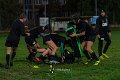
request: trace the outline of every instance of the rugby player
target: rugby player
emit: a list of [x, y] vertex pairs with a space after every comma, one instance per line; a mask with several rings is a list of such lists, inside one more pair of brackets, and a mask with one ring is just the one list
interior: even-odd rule
[[11, 67], [9, 66], [13, 66], [13, 61], [16, 54], [16, 52], [20, 39], [21, 34], [22, 36], [29, 35], [29, 33], [25, 33], [25, 29], [24, 25], [25, 27], [24, 23], [25, 23], [27, 19], [25, 15], [23, 14], [22, 13], [19, 17], [19, 19], [16, 19], [12, 24], [11, 29], [9, 33], [5, 43], [6, 49], [6, 64], [5, 68], [8, 69]]
[[[31, 61], [35, 61], [35, 60], [39, 62], [41, 62], [45, 60], [46, 59], [46, 55], [49, 55], [47, 54], [51, 55], [51, 50], [48, 48], [40, 48], [40, 45], [38, 44], [36, 39], [38, 38], [41, 33], [43, 33], [43, 30], [41, 26], [39, 27], [34, 28], [29, 31], [30, 35], [31, 36], [25, 36], [25, 41], [27, 45], [27, 47], [29, 51], [30, 55], [29, 53], [29, 56], [26, 58]], [[38, 58], [35, 58], [35, 57], [37, 53], [38, 52], [42, 54], [39, 56], [39, 60]]]
[[[89, 23], [86, 31], [86, 36], [87, 46], [87, 50], [91, 57], [94, 62], [95, 62], [94, 65], [98, 65], [100, 62], [100, 61], [95, 52], [95, 51], [92, 50], [93, 43], [95, 42], [96, 37], [97, 33], [97, 29], [95, 25], [96, 24], [92, 24], [90, 27]], [[87, 18], [85, 21], [88, 23], [88, 22]]]

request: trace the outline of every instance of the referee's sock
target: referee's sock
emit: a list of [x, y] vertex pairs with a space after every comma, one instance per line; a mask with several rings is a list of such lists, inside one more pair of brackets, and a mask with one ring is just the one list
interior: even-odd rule
[[6, 54], [6, 64], [9, 65], [10, 61], [10, 54]]

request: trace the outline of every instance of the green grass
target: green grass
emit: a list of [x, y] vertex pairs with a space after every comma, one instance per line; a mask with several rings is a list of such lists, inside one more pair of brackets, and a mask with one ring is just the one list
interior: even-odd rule
[[[120, 31], [113, 31], [112, 34], [112, 43], [108, 51], [108, 55], [110, 56], [110, 59], [106, 59], [108, 60], [101, 61], [100, 65], [96, 66], [91, 65], [93, 64], [85, 65], [76, 63], [72, 64], [62, 64], [54, 65], [55, 71], [54, 75], [49, 72], [49, 65], [45, 64], [41, 64], [37, 65], [41, 68], [35, 69], [32, 67], [36, 64], [33, 63], [31, 64], [26, 61], [26, 59], [25, 59], [28, 53], [24, 40], [24, 38], [22, 37], [20, 42], [19, 47], [17, 51], [17, 54], [15, 58], [14, 65], [11, 69], [7, 70], [2, 67], [0, 67], [0, 80], [120, 80], [120, 56], [120, 35], [119, 37]], [[5, 55], [6, 53], [4, 43], [5, 43], [6, 35], [0, 35], [0, 62], [1, 64], [5, 64]], [[97, 44], [98, 42], [96, 38], [96, 43], [95, 41], [93, 49], [97, 52]], [[42, 44], [42, 38], [38, 39], [39, 43], [40, 43], [41, 47], [45, 47], [46, 46]], [[85, 58], [83, 55], [83, 60], [85, 60]], [[64, 35], [63, 33], [62, 35]]]

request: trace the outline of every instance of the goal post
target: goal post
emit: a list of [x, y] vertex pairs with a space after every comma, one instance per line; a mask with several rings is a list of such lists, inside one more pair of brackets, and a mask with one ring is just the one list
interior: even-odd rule
[[65, 30], [67, 27], [68, 20], [69, 21], [73, 19], [78, 20], [78, 18], [81, 18], [85, 20], [85, 19], [89, 20], [89, 22], [90, 24], [95, 23], [96, 23], [96, 18], [99, 16], [82, 16], [78, 17], [54, 17], [50, 19], [50, 24], [52, 32], [57, 31], [65, 31]]

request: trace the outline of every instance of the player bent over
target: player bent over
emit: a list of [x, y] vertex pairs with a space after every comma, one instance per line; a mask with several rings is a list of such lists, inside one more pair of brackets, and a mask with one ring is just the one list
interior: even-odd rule
[[87, 45], [86, 34], [89, 28], [89, 24], [86, 22], [84, 22], [86, 21], [81, 18], [79, 18], [78, 21], [76, 29], [77, 29], [77, 33], [83, 33], [83, 35], [81, 36], [79, 36], [80, 41], [81, 45], [81, 47], [86, 58], [87, 58], [87, 62], [84, 63], [87, 64], [92, 61], [91, 58], [91, 57], [88, 52], [87, 49]]
[[79, 61], [79, 59], [81, 59], [82, 50], [81, 49], [80, 45], [80, 41], [78, 37], [84, 35], [83, 33], [77, 33], [76, 26], [75, 22], [74, 21], [70, 21], [68, 24], [66, 31], [67, 36], [70, 37], [71, 41], [71, 46], [74, 52], [74, 57], [77, 57]]
[[[51, 50], [48, 48], [40, 48], [39, 44], [37, 43], [36, 39], [36, 37], [37, 39], [40, 34], [40, 32], [41, 34], [43, 30], [42, 27], [39, 27], [35, 28], [29, 31], [30, 35], [31, 36], [27, 36], [25, 37], [25, 41], [27, 45], [27, 49], [28, 48], [30, 54], [29, 55], [27, 58], [28, 60], [33, 61], [36, 59], [38, 59], [36, 60], [40, 62], [45, 60], [46, 59], [46, 55], [51, 53]], [[37, 52], [42, 53], [39, 58], [35, 58], [35, 57], [37, 53]]]
[[[46, 55], [49, 55], [47, 54], [51, 55], [50, 52], [51, 54], [51, 50], [48, 48], [40, 48], [38, 43], [37, 42], [32, 40], [31, 39], [31, 42], [29, 37], [28, 39], [25, 39], [28, 40], [29, 39], [30, 42], [28, 42], [26, 41], [27, 45], [29, 49], [30, 55], [29, 53], [28, 60], [33, 61], [36, 59], [38, 62], [44, 61], [46, 59]], [[36, 58], [35, 57], [37, 53], [37, 52], [41, 53], [40, 57], [38, 58], [40, 59]]]
[[49, 26], [47, 24], [44, 28], [44, 32], [42, 36], [43, 38], [43, 43], [47, 45], [51, 50], [51, 55], [49, 57], [50, 63], [54, 63], [52, 64], [56, 63], [55, 64], [59, 63], [55, 56], [56, 52], [58, 49], [57, 45], [53, 42], [50, 35], [51, 33], [49, 29]]
[[100, 62], [100, 61], [96, 55], [96, 54], [92, 49], [93, 44], [95, 41], [97, 33], [96, 26], [94, 25], [90, 26], [89, 25], [89, 29], [87, 29], [86, 34], [87, 46], [87, 50], [90, 55], [93, 61], [94, 60], [95, 61], [94, 65], [98, 65]]

